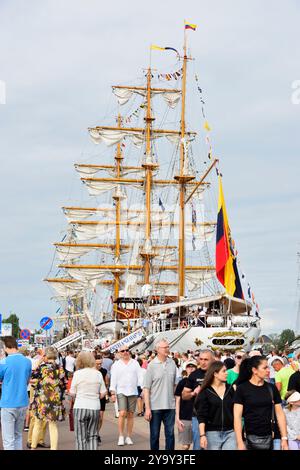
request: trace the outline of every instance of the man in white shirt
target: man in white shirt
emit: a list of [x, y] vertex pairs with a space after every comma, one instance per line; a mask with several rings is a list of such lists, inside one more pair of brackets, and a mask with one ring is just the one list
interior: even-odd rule
[[[119, 349], [120, 359], [114, 363], [111, 369], [111, 379], [110, 386], [111, 396], [113, 403], [117, 399], [119, 414], [118, 422], [119, 436], [118, 445], [122, 446], [125, 444], [133, 445], [133, 442], [131, 438], [133, 429], [134, 415], [138, 394], [137, 387], [141, 385], [141, 369], [137, 361], [133, 360], [130, 355], [129, 348], [125, 345]], [[127, 436], [124, 440], [124, 430], [126, 415], [127, 417]]]
[[76, 360], [74, 356], [74, 352], [70, 350], [65, 358], [65, 369], [67, 373], [68, 378], [73, 375], [75, 368], [75, 364]]

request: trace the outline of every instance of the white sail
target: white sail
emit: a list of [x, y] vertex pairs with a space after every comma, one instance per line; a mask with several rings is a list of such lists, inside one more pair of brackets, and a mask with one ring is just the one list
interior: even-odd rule
[[[147, 92], [146, 90], [134, 89], [125, 88], [113, 87], [113, 92], [117, 99], [119, 104], [122, 105], [126, 104], [135, 93], [144, 97], [145, 97]], [[158, 95], [162, 96], [170, 108], [174, 109], [179, 101], [181, 96], [181, 90], [173, 91], [155, 90], [151, 90], [151, 97], [154, 97]]]
[[[132, 271], [127, 273], [126, 281], [125, 286], [125, 296], [127, 296], [135, 294], [134, 296], [137, 296], [137, 281], [140, 273]], [[136, 230], [135, 235], [135, 237], [130, 255], [130, 265], [135, 265], [139, 263], [139, 258], [141, 238], [142, 234], [141, 235], [141, 230]]]
[[[119, 182], [103, 181], [88, 181], [84, 180], [83, 183], [87, 186], [89, 194], [92, 196], [98, 196], [102, 194], [104, 194], [110, 191], [116, 190], [118, 186], [128, 186], [128, 183]], [[135, 184], [130, 184], [130, 187], [137, 189], [143, 190], [144, 188], [144, 184], [142, 183], [139, 183]]]
[[97, 238], [99, 238], [99, 239], [104, 237], [108, 234], [114, 231], [115, 231], [115, 226], [106, 224], [104, 225], [90, 225], [72, 224], [72, 227], [75, 234], [78, 240], [82, 241], [89, 240]]
[[96, 210], [91, 210], [73, 209], [63, 208], [63, 211], [68, 221], [69, 222], [73, 220], [83, 220], [95, 215]]
[[109, 277], [110, 273], [106, 270], [95, 269], [91, 268], [66, 268], [67, 272], [69, 273], [71, 277], [82, 282], [86, 282], [88, 283], [95, 280], [104, 279], [105, 277]]
[[66, 282], [48, 281], [47, 280], [48, 283], [58, 295], [64, 298], [70, 298], [75, 297], [82, 296], [84, 292], [84, 287], [82, 284], [78, 283], [70, 282], [71, 283]]
[[[113, 128], [109, 129], [98, 127], [100, 128], [93, 128], [89, 129], [89, 133], [92, 140], [95, 144], [99, 144], [102, 142], [109, 146], [114, 145], [121, 142], [126, 137], [130, 138], [135, 146], [140, 147], [144, 144], [145, 140], [145, 133], [144, 129], [138, 130], [129, 130], [115, 129]], [[166, 137], [171, 143], [175, 144], [179, 144], [181, 140], [181, 136], [179, 132], [163, 132], [163, 133], [158, 130], [153, 130], [151, 136], [151, 140], [157, 139], [162, 137]], [[186, 139], [193, 140], [195, 136], [195, 133], [186, 133]]]
[[[88, 166], [84, 165], [76, 164], [75, 168], [82, 178], [93, 177], [99, 172], [104, 172], [108, 173], [111, 177], [115, 177], [117, 173], [116, 167], [110, 168], [112, 167], [102, 167], [102, 168], [98, 165], [93, 166], [92, 164]], [[136, 167], [129, 168], [131, 167], [125, 167], [121, 166], [120, 171], [120, 176], [124, 176], [133, 175], [137, 177], [137, 178], [141, 178], [145, 176], [145, 169]], [[153, 172], [154, 175], [157, 172]]]
[[90, 165], [90, 166], [81, 165], [79, 164], [75, 164], [75, 170], [83, 177], [92, 176], [96, 174], [98, 172], [102, 170], [96, 166], [94, 167]]
[[65, 261], [71, 261], [71, 260], [79, 258], [91, 251], [91, 248], [87, 247], [66, 246], [63, 246], [60, 245], [56, 246], [56, 251], [58, 256], [60, 260]]

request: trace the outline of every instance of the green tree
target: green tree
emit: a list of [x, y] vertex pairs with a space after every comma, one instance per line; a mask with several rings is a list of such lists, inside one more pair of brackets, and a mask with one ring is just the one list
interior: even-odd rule
[[279, 337], [278, 346], [278, 347], [280, 350], [284, 350], [284, 349], [287, 345], [292, 343], [295, 339], [295, 334], [293, 330], [289, 329], [286, 329], [282, 331]]
[[278, 349], [278, 345], [280, 337], [280, 335], [276, 334], [271, 334], [267, 336], [269, 336], [269, 337], [272, 341], [272, 343], [276, 349]]
[[12, 336], [16, 337], [14, 338], [19, 338], [20, 330], [19, 322], [19, 318], [16, 314], [12, 313], [11, 313], [9, 317], [5, 319], [2, 320], [2, 323], [11, 323], [12, 325]]

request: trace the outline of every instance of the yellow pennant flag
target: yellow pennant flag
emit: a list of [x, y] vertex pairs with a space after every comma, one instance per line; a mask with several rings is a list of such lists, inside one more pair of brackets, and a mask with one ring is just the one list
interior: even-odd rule
[[162, 47], [155, 45], [151, 45], [151, 49], [154, 50], [166, 50], [164, 49], [166, 48]]
[[209, 125], [208, 121], [205, 121], [204, 124], [204, 126], [203, 126], [205, 130], [210, 131], [211, 131], [211, 127]]

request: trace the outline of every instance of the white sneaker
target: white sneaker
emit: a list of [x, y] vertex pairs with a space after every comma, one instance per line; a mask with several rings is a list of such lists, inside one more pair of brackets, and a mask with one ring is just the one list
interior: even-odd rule
[[128, 435], [125, 440], [125, 444], [129, 445], [133, 445], [133, 441], [132, 440]]
[[119, 436], [118, 445], [119, 446], [124, 446], [125, 442], [124, 441], [124, 436]]

